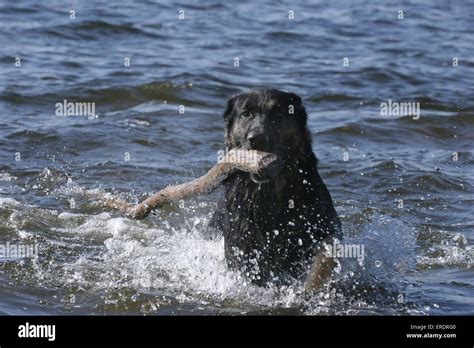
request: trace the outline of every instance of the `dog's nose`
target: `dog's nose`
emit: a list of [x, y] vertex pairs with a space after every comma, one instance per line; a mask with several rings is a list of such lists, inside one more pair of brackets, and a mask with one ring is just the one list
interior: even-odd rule
[[249, 142], [252, 149], [259, 150], [264, 150], [268, 142], [267, 136], [263, 133], [259, 132], [250, 132], [247, 137], [247, 139]]

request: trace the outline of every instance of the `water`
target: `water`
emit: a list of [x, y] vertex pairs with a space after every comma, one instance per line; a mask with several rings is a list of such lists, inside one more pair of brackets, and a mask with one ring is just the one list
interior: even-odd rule
[[[473, 247], [473, 207], [474, 61], [473, 2], [422, 1], [383, 5], [376, 1], [319, 1], [309, 5], [302, 2], [239, 2], [201, 1], [193, 3], [145, 1], [25, 1], [3, 2], [0, 11], [0, 243], [38, 244], [38, 258], [9, 258], [0, 260], [0, 314], [13, 314], [331, 314], [472, 314], [474, 308]], [[320, 164], [320, 172], [329, 187], [342, 220], [347, 243], [364, 243], [367, 256], [362, 267], [353, 259], [344, 259], [332, 283], [313, 296], [304, 295], [299, 284], [281, 288], [260, 288], [247, 283], [241, 275], [225, 268], [222, 238], [206, 239], [205, 229], [221, 191], [165, 209], [143, 221], [131, 221], [78, 196], [81, 189], [102, 188], [136, 201], [168, 184], [187, 181], [202, 174], [214, 164], [223, 141], [222, 113], [229, 95], [258, 86], [272, 86], [301, 94], [309, 114], [309, 123]], [[420, 120], [409, 116], [380, 116], [380, 103], [390, 100], [420, 102]], [[55, 104], [64, 100], [95, 103], [97, 117], [55, 115]], [[288, 20], [288, 10], [294, 10], [295, 20]], [[15, 67], [15, 57], [21, 57], [21, 67]], [[185, 19], [178, 19], [180, 9], [184, 9]], [[70, 19], [70, 10], [75, 10], [76, 19]], [[132, 65], [123, 66], [127, 57]], [[397, 18], [401, 9], [405, 19]]]

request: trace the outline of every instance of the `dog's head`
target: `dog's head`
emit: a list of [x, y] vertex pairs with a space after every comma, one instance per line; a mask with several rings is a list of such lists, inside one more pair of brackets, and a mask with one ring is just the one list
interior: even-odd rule
[[[311, 148], [311, 141], [310, 134], [306, 126], [307, 116], [300, 97], [295, 94], [274, 89], [260, 89], [235, 96], [229, 99], [224, 116], [226, 123], [226, 147], [231, 148], [241, 147], [248, 150], [253, 149], [277, 154], [283, 162], [294, 160], [304, 157]], [[259, 182], [267, 181], [262, 178], [252, 176], [252, 180]]]

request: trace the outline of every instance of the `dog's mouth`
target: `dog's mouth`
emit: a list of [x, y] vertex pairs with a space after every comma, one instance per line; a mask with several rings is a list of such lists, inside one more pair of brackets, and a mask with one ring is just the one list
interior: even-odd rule
[[[271, 154], [266, 161], [265, 165], [264, 165], [259, 169], [258, 173], [251, 173], [250, 176], [251, 179], [254, 183], [261, 184], [267, 183], [277, 176], [281, 169], [282, 165], [280, 158], [275, 154]], [[264, 161], [266, 159], [261, 159]]]
[[260, 174], [251, 173], [250, 176], [251, 180], [255, 183], [260, 184], [268, 183], [270, 180], [270, 178], [266, 177], [265, 177]]
[[[273, 178], [277, 176], [281, 169], [283, 165], [282, 158], [277, 151], [274, 152], [270, 151], [264, 151], [272, 154], [277, 157], [274, 161], [273, 159], [271, 163], [263, 168], [257, 173], [250, 173], [250, 178], [254, 183], [259, 184], [264, 184], [270, 182]], [[238, 147], [237, 145], [236, 148], [242, 147], [243, 149], [250, 150], [255, 150], [257, 149], [247, 148], [245, 146], [241, 146], [241, 143], [238, 143]], [[280, 151], [285, 148], [281, 146], [277, 146], [279, 147], [275, 147], [275, 150], [280, 150]], [[286, 151], [282, 152], [286, 155]], [[262, 151], [264, 150], [259, 150]]]

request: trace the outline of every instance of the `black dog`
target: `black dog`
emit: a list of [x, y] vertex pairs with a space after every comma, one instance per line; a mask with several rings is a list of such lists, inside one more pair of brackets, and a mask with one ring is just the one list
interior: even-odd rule
[[341, 224], [332, 202], [331, 196], [317, 170], [317, 159], [312, 150], [310, 133], [307, 127], [307, 115], [300, 98], [295, 94], [272, 89], [261, 89], [235, 96], [229, 100], [224, 116], [226, 127], [225, 143], [229, 149], [239, 147], [270, 152], [278, 155], [283, 164], [281, 171], [274, 178], [267, 178], [254, 174], [238, 172], [229, 177], [225, 182], [225, 195], [212, 219], [210, 226], [222, 231], [225, 239], [225, 254], [228, 265], [232, 268], [242, 270], [255, 284], [264, 285], [269, 282], [286, 283], [294, 278], [300, 279], [312, 272], [313, 285], [320, 286], [330, 273], [331, 269], [322, 254], [321, 243], [333, 237], [341, 237]]

